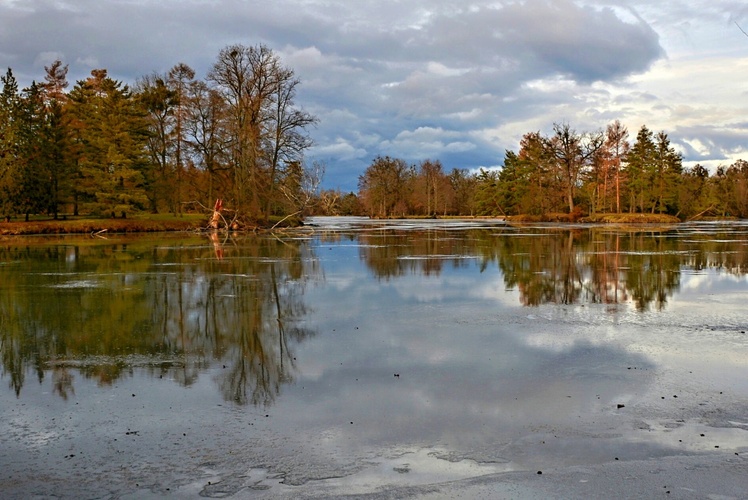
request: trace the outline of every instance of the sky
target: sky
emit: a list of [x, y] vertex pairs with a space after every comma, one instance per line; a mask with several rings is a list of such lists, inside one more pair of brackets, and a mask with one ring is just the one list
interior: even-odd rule
[[320, 122], [308, 131], [314, 142], [306, 157], [326, 164], [324, 188], [356, 191], [359, 177], [375, 157], [389, 155], [417, 164], [426, 159], [440, 160], [445, 170], [501, 167], [506, 149], [518, 151], [520, 138], [529, 131], [550, 134], [554, 123], [567, 123], [578, 132], [600, 131], [617, 118], [628, 128], [632, 141], [641, 126], [666, 132], [687, 167], [699, 163], [712, 170], [740, 159], [748, 160], [748, 34], [748, 3], [743, 0], [523, 0], [354, 0], [0, 0], [0, 70], [10, 67], [22, 86], [44, 78], [44, 67], [58, 58], [68, 65], [71, 85], [99, 67], [128, 85], [153, 72], [164, 73], [179, 62], [188, 64], [204, 79], [222, 49], [231, 44], [268, 45], [301, 80], [296, 104], [317, 117]]

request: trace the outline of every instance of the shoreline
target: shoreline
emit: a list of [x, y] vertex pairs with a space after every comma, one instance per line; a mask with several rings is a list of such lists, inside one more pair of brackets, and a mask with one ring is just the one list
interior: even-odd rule
[[[43, 220], [0, 222], [0, 236], [64, 235], [69, 234], [136, 233], [194, 231], [207, 230], [208, 222], [205, 217], [188, 216], [183, 219], [170, 218], [166, 219], [135, 218], [127, 219], [105, 219], [81, 218], [58, 220], [47, 219]], [[421, 216], [377, 218], [371, 220], [401, 220], [405, 219], [422, 220], [442, 219], [447, 220], [500, 220], [513, 224], [530, 224], [535, 223], [631, 225], [650, 224], [678, 224], [703, 220], [728, 222], [739, 220], [732, 218], [719, 218], [699, 219], [692, 221], [682, 221], [673, 216], [650, 214], [605, 214], [583, 217], [573, 220], [566, 214], [548, 214], [544, 216], [521, 215], [501, 217], [483, 216], [447, 216], [425, 217]]]

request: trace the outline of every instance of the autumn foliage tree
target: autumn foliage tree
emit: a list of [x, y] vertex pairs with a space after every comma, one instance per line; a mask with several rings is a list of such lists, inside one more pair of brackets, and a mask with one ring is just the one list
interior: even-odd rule
[[408, 213], [409, 195], [408, 191], [414, 174], [414, 168], [408, 165], [403, 159], [384, 157], [377, 157], [359, 178], [359, 194], [363, 204], [370, 216], [387, 217], [397, 214], [403, 215]]
[[230, 168], [229, 185], [226, 193], [237, 209], [256, 219], [266, 219], [271, 213], [277, 201], [276, 195], [283, 196], [277, 188], [286, 168], [290, 168], [302, 161], [304, 151], [312, 144], [304, 129], [316, 123], [316, 118], [295, 106], [296, 89], [300, 83], [291, 69], [284, 66], [277, 55], [264, 45], [254, 46], [232, 45], [222, 50], [208, 75], [208, 81], [213, 84], [223, 98], [228, 118], [225, 122], [226, 149]]

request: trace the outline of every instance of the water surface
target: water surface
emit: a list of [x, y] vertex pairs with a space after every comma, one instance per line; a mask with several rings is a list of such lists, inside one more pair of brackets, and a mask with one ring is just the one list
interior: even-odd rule
[[748, 224], [706, 223], [659, 227], [541, 225], [510, 226], [498, 221], [375, 221], [346, 218], [318, 218], [302, 231], [272, 235], [164, 235], [12, 238], [0, 241], [0, 490], [12, 495], [129, 496], [172, 494], [214, 496], [302, 495], [375, 492], [383, 486], [428, 484], [495, 473], [680, 455], [744, 452], [748, 442]]

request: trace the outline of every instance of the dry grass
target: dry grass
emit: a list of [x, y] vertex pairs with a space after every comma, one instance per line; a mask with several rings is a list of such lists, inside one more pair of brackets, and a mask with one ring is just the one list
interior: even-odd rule
[[580, 219], [580, 222], [593, 223], [622, 224], [673, 224], [681, 222], [677, 217], [664, 214], [621, 213], [623, 214], [601, 214], [591, 215]]
[[114, 233], [181, 231], [196, 229], [205, 226], [204, 217], [199, 219], [192, 217], [187, 218], [160, 218], [156, 220], [144, 218], [120, 219], [96, 219], [86, 218], [67, 220], [34, 220], [27, 222], [22, 221], [0, 222], [0, 235], [66, 234], [86, 234], [103, 232]]

